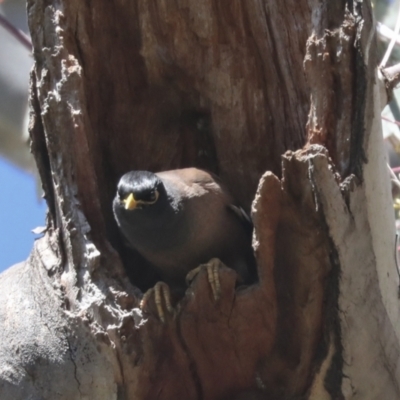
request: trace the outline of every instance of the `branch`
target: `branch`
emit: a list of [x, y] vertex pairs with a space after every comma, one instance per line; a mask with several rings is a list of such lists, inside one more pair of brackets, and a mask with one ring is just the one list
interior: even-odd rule
[[381, 62], [380, 67], [383, 68], [385, 67], [387, 62], [389, 59], [395, 44], [396, 44], [396, 40], [400, 31], [400, 10], [399, 10], [396, 23], [395, 30], [388, 47], [383, 58]]
[[32, 44], [29, 37], [23, 32], [10, 23], [1, 13], [0, 15], [0, 26], [1, 26], [6, 30], [14, 37], [31, 53], [32, 51]]
[[378, 76], [380, 83], [381, 109], [382, 109], [390, 102], [393, 96], [393, 91], [400, 82], [400, 63], [393, 66], [385, 68], [378, 68]]

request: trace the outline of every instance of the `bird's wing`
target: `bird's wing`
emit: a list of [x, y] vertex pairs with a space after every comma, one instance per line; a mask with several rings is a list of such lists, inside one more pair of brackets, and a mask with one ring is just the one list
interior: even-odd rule
[[205, 171], [194, 168], [186, 168], [184, 169], [165, 171], [156, 173], [160, 179], [171, 184], [185, 197], [194, 197], [202, 195], [209, 191], [223, 192], [223, 190], [213, 177], [212, 175]]
[[227, 205], [228, 211], [229, 211], [233, 213], [241, 222], [244, 226], [245, 226], [246, 230], [252, 231], [253, 227], [253, 223], [251, 217], [245, 211], [242, 207], [232, 204]]
[[186, 168], [174, 170], [164, 171], [156, 173], [161, 179], [168, 179], [174, 181], [179, 181], [183, 182], [188, 185], [191, 185], [195, 183], [200, 184], [208, 184], [218, 182], [213, 175], [206, 171], [195, 168]]
[[235, 215], [248, 230], [253, 230], [253, 224], [251, 218], [242, 207], [234, 204], [234, 200], [225, 187], [218, 176], [206, 171], [195, 168], [186, 168], [177, 170], [164, 171], [156, 174], [162, 179], [170, 180], [181, 192], [186, 194], [189, 197], [201, 193], [200, 188], [203, 188], [206, 192], [210, 191], [218, 193], [224, 198], [227, 203], [227, 210]]

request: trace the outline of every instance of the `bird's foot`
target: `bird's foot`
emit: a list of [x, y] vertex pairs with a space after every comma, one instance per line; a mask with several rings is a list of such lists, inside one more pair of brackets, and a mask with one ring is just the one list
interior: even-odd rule
[[212, 291], [214, 300], [217, 301], [220, 297], [221, 291], [221, 287], [219, 275], [219, 269], [222, 264], [220, 260], [216, 258], [213, 258], [207, 263], [199, 266], [189, 272], [186, 276], [186, 283], [189, 285], [202, 269], [206, 268], [208, 280], [210, 284]]
[[163, 282], [157, 282], [155, 286], [147, 291], [144, 295], [140, 303], [140, 307], [143, 311], [147, 307], [151, 297], [152, 297], [154, 293], [154, 300], [156, 307], [158, 316], [164, 324], [166, 320], [166, 315], [164, 310], [163, 301], [164, 301], [165, 308], [169, 314], [174, 314], [174, 310], [171, 304], [171, 295], [169, 286]]

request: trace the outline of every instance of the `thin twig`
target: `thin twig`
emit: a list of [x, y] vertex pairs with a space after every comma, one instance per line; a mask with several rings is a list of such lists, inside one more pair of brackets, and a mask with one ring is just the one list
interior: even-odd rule
[[397, 125], [400, 126], [400, 122], [395, 120], [392, 120], [386, 117], [382, 116], [381, 115], [381, 119], [386, 121]]
[[400, 8], [399, 6], [399, 10], [395, 28], [393, 37], [392, 38], [389, 44], [385, 54], [380, 64], [380, 67], [383, 68], [385, 67], [388, 60], [392, 52], [394, 46], [396, 42], [396, 39], [399, 34], [400, 30]]
[[[395, 239], [395, 252], [394, 257], [395, 261], [395, 265], [399, 279], [398, 294], [399, 299], [400, 297], [400, 277], [399, 256], [399, 251], [398, 244], [399, 240], [399, 236], [396, 232]], [[400, 181], [399, 179], [392, 168], [391, 168], [389, 164], [387, 164], [389, 171], [390, 174], [392, 178], [392, 182], [398, 186], [400, 185]]]
[[395, 239], [395, 262], [396, 268], [398, 275], [399, 279], [398, 292], [398, 296], [400, 299], [400, 272], [398, 256], [399, 251], [398, 246], [399, 240], [399, 236], [400, 235], [396, 234]]
[[390, 40], [394, 38], [397, 45], [400, 45], [400, 36], [396, 36], [394, 31], [385, 25], [379, 22], [377, 22], [377, 31], [378, 33], [382, 38]]
[[[389, 172], [391, 176], [391, 182], [396, 186], [399, 188], [400, 188], [400, 181], [397, 175], [396, 176], [396, 172], [399, 173], [396, 170], [396, 168], [391, 168], [389, 164], [387, 164], [389, 171]], [[398, 170], [398, 167], [397, 168]]]
[[32, 43], [29, 37], [23, 32], [10, 23], [1, 13], [0, 16], [0, 25], [5, 29], [14, 37], [30, 52], [32, 52]]
[[389, 164], [387, 164], [388, 169], [392, 179], [398, 180], [398, 178], [395, 174], [395, 173], [392, 168], [391, 168]]

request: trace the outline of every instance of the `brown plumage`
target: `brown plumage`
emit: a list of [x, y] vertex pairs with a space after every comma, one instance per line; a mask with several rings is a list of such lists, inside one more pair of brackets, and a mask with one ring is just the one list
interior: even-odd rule
[[119, 181], [117, 194], [113, 203], [114, 215], [122, 233], [129, 245], [140, 253], [158, 270], [164, 280], [172, 286], [184, 287], [185, 277], [188, 272], [199, 265], [207, 262], [212, 258], [219, 258], [223, 263], [237, 271], [244, 281], [249, 281], [252, 261], [251, 238], [251, 223], [240, 208], [236, 206], [232, 197], [216, 178], [204, 171], [194, 168], [160, 172], [155, 174], [145, 171], [134, 171], [126, 173]]

